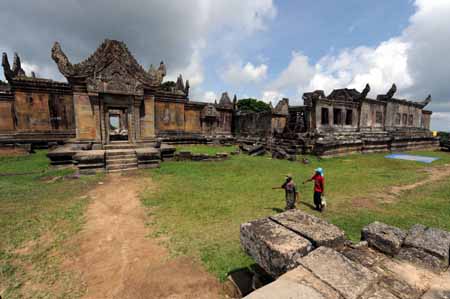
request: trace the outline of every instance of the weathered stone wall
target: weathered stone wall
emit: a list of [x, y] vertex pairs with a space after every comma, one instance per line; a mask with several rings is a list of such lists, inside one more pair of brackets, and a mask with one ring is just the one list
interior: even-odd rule
[[0, 131], [9, 131], [14, 130], [19, 133], [24, 132], [48, 133], [75, 130], [73, 103], [73, 97], [70, 95], [64, 95], [40, 92], [30, 92], [16, 91], [14, 97], [14, 101], [0, 101], [0, 108], [1, 117]]
[[[355, 104], [351, 104], [344, 102], [340, 102], [332, 103], [326, 100], [317, 100], [311, 115], [313, 121], [312, 124], [313, 128], [320, 132], [341, 131], [354, 131], [358, 130], [359, 126], [359, 114], [358, 109]], [[322, 110], [325, 109], [328, 111], [328, 123], [323, 123], [322, 115], [324, 111]], [[351, 114], [351, 122], [347, 122], [347, 113]], [[339, 116], [334, 113], [339, 111]]]
[[427, 111], [423, 110], [422, 113], [422, 128], [428, 130], [430, 129], [431, 119], [431, 111]]
[[361, 117], [359, 126], [361, 130], [370, 131], [383, 130], [385, 122], [388, 118], [386, 115], [386, 104], [382, 102], [376, 101], [370, 101], [366, 100], [361, 103]]
[[283, 133], [287, 123], [287, 118], [286, 116], [282, 116], [274, 115], [272, 118], [272, 120], [271, 129], [273, 133]]
[[201, 125], [201, 109], [188, 107], [185, 107], [185, 131], [188, 133], [201, 133], [202, 128]]
[[423, 128], [422, 121], [422, 109], [415, 106], [393, 101], [387, 103], [387, 116], [386, 129], [391, 130], [396, 130], [406, 128]]
[[162, 102], [157, 100], [155, 104], [155, 116], [156, 114], [155, 123], [155, 128], [157, 134], [172, 132], [184, 132], [185, 124], [184, 120], [185, 118], [184, 103], [180, 102]]
[[232, 119], [232, 111], [230, 110], [226, 110], [218, 109], [219, 115], [217, 128], [216, 130], [216, 134], [223, 135], [231, 135]]
[[0, 132], [10, 132], [14, 131], [15, 127], [14, 128], [13, 107], [13, 101], [4, 101], [0, 100]]

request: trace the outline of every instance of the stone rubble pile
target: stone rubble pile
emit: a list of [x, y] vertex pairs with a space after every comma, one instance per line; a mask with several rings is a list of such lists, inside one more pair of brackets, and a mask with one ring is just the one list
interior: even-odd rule
[[178, 161], [221, 161], [225, 160], [229, 158], [229, 154], [227, 153], [217, 153], [214, 155], [212, 155], [204, 153], [193, 153], [189, 151], [180, 151], [175, 154], [175, 160]]
[[253, 292], [245, 298], [254, 299], [271, 298], [312, 299], [450, 299], [450, 272], [449, 267], [450, 233], [442, 230], [421, 225], [415, 225], [406, 231], [380, 222], [375, 222], [363, 228], [361, 235], [362, 241], [356, 245], [347, 240], [343, 231], [324, 220], [297, 210], [291, 210], [274, 216], [241, 224], [241, 246], [263, 269], [278, 280]]

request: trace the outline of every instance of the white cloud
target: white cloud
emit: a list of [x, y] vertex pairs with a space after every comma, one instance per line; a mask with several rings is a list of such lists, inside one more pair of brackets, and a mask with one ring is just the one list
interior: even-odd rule
[[423, 99], [431, 92], [433, 96], [433, 102], [429, 108], [436, 111], [450, 112], [450, 85], [448, 81], [450, 74], [450, 40], [446, 37], [450, 36], [450, 0], [416, 0], [417, 11], [410, 19], [410, 23], [401, 35], [382, 42], [376, 47], [359, 47], [341, 50], [337, 55], [326, 55], [313, 64], [308, 61], [308, 57], [298, 52], [293, 52], [290, 63], [268, 87], [269, 91], [281, 93], [288, 91], [299, 99], [302, 92], [324, 89], [328, 94], [332, 89], [348, 87], [361, 90], [368, 82], [371, 87], [371, 95], [385, 93], [393, 83], [397, 84], [399, 91], [398, 96], [414, 99]]
[[203, 96], [201, 100], [207, 102], [215, 102], [213, 101], [217, 100], [217, 94], [215, 92], [211, 91], [206, 91]]
[[235, 86], [238, 86], [242, 84], [250, 83], [259, 82], [265, 78], [266, 78], [268, 68], [266, 64], [261, 64], [256, 66], [249, 62], [244, 65], [238, 64], [233, 64], [228, 66], [228, 67], [222, 75], [222, 79], [226, 82], [231, 84]]
[[280, 101], [284, 96], [284, 94], [274, 90], [267, 90], [262, 93], [262, 95], [261, 100], [267, 103], [271, 103], [270, 102], [274, 105]]
[[[50, 50], [54, 41], [58, 39], [71, 60], [75, 63], [88, 57], [105, 38], [122, 40], [127, 44], [130, 50], [140, 63], [146, 68], [151, 64], [157, 65], [160, 60], [164, 60], [169, 72], [184, 71], [183, 76], [194, 85], [202, 83], [205, 75], [203, 63], [206, 52], [215, 47], [219, 47], [229, 52], [233, 51], [239, 44], [224, 43], [223, 36], [236, 41], [247, 37], [257, 31], [265, 30], [267, 22], [275, 18], [276, 10], [272, 0], [193, 0], [186, 3], [176, 0], [155, 1], [139, 0], [129, 0], [125, 6], [121, 0], [92, 0], [81, 6], [78, 0], [48, 0], [41, 4], [31, 0], [16, 0], [4, 5], [0, 11], [0, 33], [2, 40], [3, 51], [7, 49], [19, 52], [22, 60], [48, 71], [50, 77], [59, 79], [60, 76], [56, 66], [50, 57]], [[118, 20], [133, 20], [129, 22], [118, 22]], [[14, 28], [14, 34], [10, 33], [10, 28]], [[200, 45], [208, 45], [208, 48]]]
[[286, 69], [282, 71], [278, 78], [268, 85], [268, 89], [272, 90], [278, 90], [288, 88], [294, 86], [298, 87], [306, 85], [314, 74], [314, 69], [309, 63], [308, 57], [299, 52], [294, 52], [290, 55], [292, 55], [291, 60], [289, 64]]

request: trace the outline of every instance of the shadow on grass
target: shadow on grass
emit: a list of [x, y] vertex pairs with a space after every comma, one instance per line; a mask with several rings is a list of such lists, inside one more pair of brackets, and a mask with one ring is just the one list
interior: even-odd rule
[[316, 210], [316, 208], [313, 204], [303, 201], [302, 202], [301, 200], [300, 205], [302, 205], [311, 209], [312, 210]]

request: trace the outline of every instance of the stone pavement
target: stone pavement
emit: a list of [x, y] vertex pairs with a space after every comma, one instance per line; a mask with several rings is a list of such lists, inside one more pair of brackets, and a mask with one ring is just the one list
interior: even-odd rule
[[417, 225], [406, 231], [378, 222], [366, 226], [362, 231], [362, 241], [355, 245], [345, 239], [345, 235], [339, 228], [317, 217], [298, 211], [289, 211], [271, 217], [250, 222], [241, 226], [241, 243], [245, 251], [254, 258], [257, 263], [277, 280], [251, 293], [245, 298], [252, 299], [286, 298], [293, 299], [437, 299], [450, 299], [450, 272], [449, 267], [450, 233], [434, 228]]

